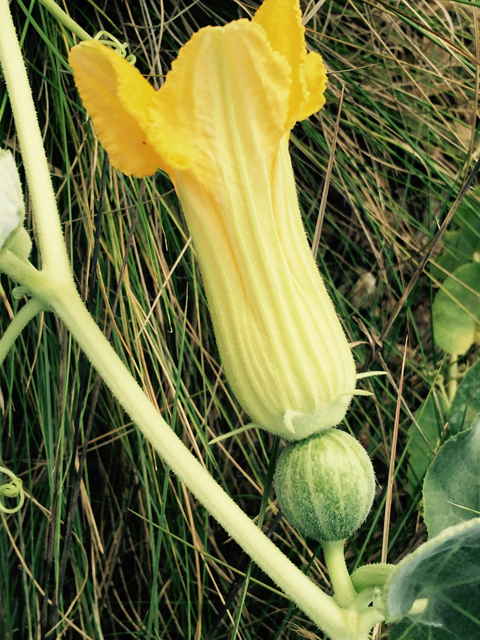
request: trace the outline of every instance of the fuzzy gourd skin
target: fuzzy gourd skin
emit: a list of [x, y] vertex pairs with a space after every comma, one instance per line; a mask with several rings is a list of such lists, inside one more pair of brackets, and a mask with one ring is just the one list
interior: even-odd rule
[[363, 523], [371, 508], [374, 496], [375, 482], [373, 468], [367, 453], [357, 440], [346, 433], [334, 428], [294, 443], [289, 443], [279, 458], [275, 474], [275, 487], [279, 505], [289, 522], [302, 534], [320, 541], [333, 541], [347, 539]]

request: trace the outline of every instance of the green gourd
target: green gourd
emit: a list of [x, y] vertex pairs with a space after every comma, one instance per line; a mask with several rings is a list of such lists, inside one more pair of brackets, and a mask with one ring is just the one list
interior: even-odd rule
[[363, 523], [371, 508], [375, 489], [375, 479], [372, 464], [365, 450], [357, 440], [345, 432], [332, 428], [303, 440], [289, 443], [279, 458], [274, 478], [277, 497], [281, 509], [288, 520], [300, 533], [320, 541], [333, 541], [346, 539]]

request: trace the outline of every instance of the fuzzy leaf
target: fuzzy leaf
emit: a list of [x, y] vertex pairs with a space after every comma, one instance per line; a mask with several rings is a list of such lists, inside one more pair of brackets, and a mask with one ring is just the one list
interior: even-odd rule
[[448, 418], [451, 433], [455, 434], [470, 427], [476, 417], [480, 412], [480, 359], [468, 370], [463, 380], [457, 390], [451, 405]]
[[[415, 418], [422, 433], [419, 431], [416, 424], [412, 424], [409, 430], [410, 437], [408, 446], [409, 456], [409, 464], [407, 472], [407, 476], [413, 491], [421, 483], [430, 464], [441, 437], [445, 422], [446, 412], [445, 404], [441, 396], [431, 393], [422, 405], [415, 413]], [[428, 445], [422, 435], [423, 434], [428, 441]]]
[[446, 279], [442, 289], [437, 294], [433, 304], [432, 315], [435, 341], [446, 353], [464, 355], [473, 342], [479, 342], [480, 338], [480, 263], [472, 262], [455, 270], [454, 274]]
[[480, 584], [480, 517], [446, 529], [438, 536], [424, 544], [401, 561], [387, 583], [384, 599], [387, 609], [387, 622], [400, 621], [390, 631], [390, 640], [477, 640], [480, 636], [480, 599], [478, 595]]
[[430, 537], [435, 536], [448, 527], [467, 521], [480, 515], [480, 418], [475, 423], [471, 428], [452, 437], [443, 445], [436, 456], [427, 473], [424, 485], [424, 499], [425, 519]]

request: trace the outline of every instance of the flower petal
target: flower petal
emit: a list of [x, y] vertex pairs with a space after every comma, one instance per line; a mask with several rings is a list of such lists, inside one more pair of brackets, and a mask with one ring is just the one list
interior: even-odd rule
[[325, 103], [324, 93], [327, 85], [327, 76], [326, 69], [321, 56], [315, 52], [310, 52], [307, 56], [303, 69], [307, 90], [307, 95], [305, 100], [300, 106], [296, 115], [297, 120], [300, 121], [308, 117], [322, 108]]
[[302, 15], [298, 0], [265, 0], [254, 16], [253, 21], [262, 26], [273, 49], [282, 55], [290, 65], [292, 82], [290, 92], [288, 122], [288, 129], [292, 128], [295, 123], [304, 119], [319, 110], [325, 103], [324, 93], [327, 81], [326, 69], [319, 53], [306, 53], [305, 30], [302, 24]]
[[109, 154], [112, 165], [126, 174], [141, 177], [155, 173], [163, 163], [153, 147], [148, 141], [147, 135], [149, 111], [156, 94], [153, 88], [134, 67], [110, 48], [96, 41], [85, 41], [70, 50], [69, 61], [74, 71], [76, 84], [85, 106], [92, 118], [98, 138]]
[[[185, 170], [189, 167], [209, 183], [214, 179], [219, 166], [230, 167], [234, 175], [237, 169], [232, 165], [241, 150], [244, 158], [254, 154], [264, 158], [276, 152], [280, 140], [286, 130], [290, 81], [290, 71], [285, 60], [272, 49], [262, 28], [246, 20], [239, 20], [222, 27], [208, 27], [198, 31], [181, 50], [168, 75], [165, 84], [156, 95], [151, 113], [152, 126], [149, 130], [149, 138], [166, 163], [176, 170]], [[242, 148], [235, 147], [239, 138]], [[241, 132], [243, 136], [236, 136], [235, 132]], [[224, 174], [224, 179], [228, 182], [229, 176]]]
[[[222, 27], [208, 27], [196, 33], [180, 52], [158, 93], [140, 80], [136, 71], [110, 50], [92, 51], [81, 61], [79, 87], [102, 140], [112, 154], [112, 164], [132, 173], [132, 158], [147, 150], [150, 164], [163, 167], [174, 182], [200, 264], [222, 362], [233, 391], [254, 422], [284, 437], [298, 439], [335, 425], [344, 417], [356, 382], [355, 364], [344, 334], [310, 252], [300, 214], [288, 148], [289, 131], [297, 119], [307, 116], [322, 105], [326, 74], [319, 54], [307, 54], [298, 0], [266, 0], [253, 21], [239, 20]], [[121, 134], [131, 129], [137, 137], [132, 145]], [[145, 166], [134, 169], [143, 174]]]
[[298, 120], [297, 113], [299, 108], [305, 100], [306, 88], [303, 71], [306, 55], [304, 30], [299, 0], [265, 0], [253, 17], [253, 22], [262, 26], [273, 49], [281, 54], [290, 64], [292, 82], [290, 91], [289, 108], [289, 129]]

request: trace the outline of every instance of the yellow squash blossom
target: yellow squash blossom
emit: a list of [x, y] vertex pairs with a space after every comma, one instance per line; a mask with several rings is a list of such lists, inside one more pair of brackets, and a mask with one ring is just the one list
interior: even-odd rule
[[157, 92], [134, 68], [112, 49], [95, 41], [85, 41], [72, 49], [69, 58], [81, 97], [92, 118], [99, 139], [109, 153], [112, 165], [125, 173], [139, 177], [153, 174], [160, 167], [169, 175], [179, 196], [201, 269], [221, 358], [228, 380], [241, 405], [256, 424], [288, 439], [300, 439], [338, 424], [343, 419], [356, 385], [355, 367], [350, 348], [312, 256], [302, 224], [288, 148], [290, 130], [295, 123], [323, 107], [327, 73], [319, 54], [306, 52], [299, 0], [266, 0], [251, 20], [242, 19], [220, 27], [208, 27], [198, 31], [180, 51], [162, 88]]

